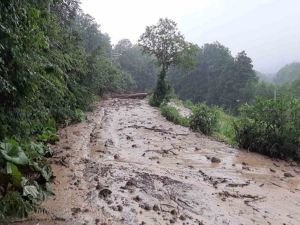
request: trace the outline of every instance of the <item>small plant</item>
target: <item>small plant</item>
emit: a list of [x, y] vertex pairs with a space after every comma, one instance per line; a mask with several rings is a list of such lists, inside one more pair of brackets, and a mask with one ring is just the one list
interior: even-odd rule
[[184, 126], [189, 126], [189, 119], [181, 116], [177, 109], [175, 107], [169, 106], [165, 104], [163, 104], [160, 108], [160, 110], [163, 116], [168, 120], [177, 124]]
[[211, 135], [216, 127], [217, 123], [217, 116], [215, 110], [211, 108], [204, 104], [198, 104], [194, 106], [192, 112], [193, 112], [191, 117], [190, 120], [190, 128], [194, 131], [202, 132], [203, 134], [207, 135]]
[[81, 122], [85, 120], [86, 119], [86, 115], [85, 114], [82, 110], [78, 109], [76, 109], [75, 112], [74, 121], [77, 122]]
[[49, 119], [47, 123], [41, 129], [36, 136], [36, 140], [45, 144], [51, 143], [49, 144], [55, 144], [59, 139], [58, 135], [56, 133], [56, 124], [54, 120]]

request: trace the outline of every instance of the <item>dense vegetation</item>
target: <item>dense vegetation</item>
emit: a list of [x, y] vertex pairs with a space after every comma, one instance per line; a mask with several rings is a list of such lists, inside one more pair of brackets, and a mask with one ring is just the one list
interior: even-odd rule
[[229, 49], [223, 46], [219, 43], [214, 43], [212, 44], [205, 44], [199, 51], [197, 55], [197, 64], [194, 68], [186, 70], [181, 70], [175, 67], [170, 71], [169, 76], [170, 82], [174, 85], [176, 92], [180, 98], [193, 101], [194, 102], [204, 102], [210, 105], [217, 105], [225, 108], [226, 110], [234, 112], [241, 103], [252, 102], [253, 100], [253, 91], [251, 91], [253, 85], [257, 79], [252, 67], [252, 62], [245, 52], [240, 52], [234, 59], [231, 55]]
[[146, 54], [143, 54], [141, 47], [137, 45], [133, 45], [129, 40], [125, 39], [119, 41], [117, 45], [115, 46], [114, 51], [117, 55], [117, 62], [123, 71], [129, 73], [134, 81], [134, 86], [131, 90], [141, 92], [146, 91], [151, 92], [155, 86], [156, 80], [156, 74], [158, 74], [158, 67], [154, 58]]
[[237, 140], [240, 146], [240, 147], [275, 157], [282, 158], [291, 158], [296, 160], [300, 160], [300, 100], [289, 98], [282, 98], [275, 100], [270, 100], [258, 99], [254, 105], [245, 105], [240, 108], [241, 115], [238, 123], [236, 127], [237, 133]]
[[54, 143], [58, 138], [55, 133], [59, 124], [66, 124], [84, 118], [82, 111], [86, 110], [94, 98], [94, 94], [100, 95], [106, 92], [125, 89], [133, 83], [130, 76], [111, 63], [111, 44], [108, 36], [100, 31], [99, 26], [92, 17], [83, 13], [77, 0], [48, 0], [44, 1], [36, 0], [2, 0], [0, 4], [0, 219], [12, 216], [25, 217], [30, 211], [38, 209], [38, 203], [50, 193], [49, 186], [51, 175], [45, 156], [50, 156], [50, 150], [45, 144]]
[[[161, 114], [168, 120], [175, 123], [183, 126], [190, 127], [193, 131], [200, 132], [207, 135], [211, 135], [217, 139], [233, 145], [237, 144], [236, 139], [235, 130], [235, 126], [237, 119], [224, 112], [221, 108], [217, 107], [210, 107], [203, 103], [199, 104], [194, 104], [190, 101], [183, 102], [180, 100], [172, 98], [169, 103], [164, 102], [160, 107]], [[192, 111], [189, 116], [184, 116], [180, 114], [180, 108], [182, 109], [186, 108]]]

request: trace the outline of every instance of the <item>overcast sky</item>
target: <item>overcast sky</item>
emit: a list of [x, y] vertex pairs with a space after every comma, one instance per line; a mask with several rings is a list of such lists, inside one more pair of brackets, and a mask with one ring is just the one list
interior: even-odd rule
[[281, 67], [286, 64], [291, 62], [300, 61], [300, 0], [104, 0], [82, 0], [82, 7], [85, 12], [93, 16], [101, 26], [101, 31], [109, 34], [113, 44], [117, 43], [119, 39], [128, 38], [133, 42], [137, 41], [147, 25], [151, 25], [156, 23], [160, 17], [167, 17], [176, 21], [180, 30], [185, 36], [188, 41], [196, 43], [201, 46], [205, 43], [209, 43], [217, 41], [228, 47], [234, 55], [240, 51], [245, 50], [252, 59], [255, 69], [265, 73], [274, 73]]

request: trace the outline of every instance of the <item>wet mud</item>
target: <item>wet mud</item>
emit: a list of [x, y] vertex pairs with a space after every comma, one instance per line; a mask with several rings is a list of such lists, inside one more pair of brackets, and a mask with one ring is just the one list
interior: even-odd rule
[[56, 177], [54, 185], [55, 196], [46, 201], [43, 206], [48, 213], [35, 215], [23, 224], [60, 224], [64, 225], [95, 224], [157, 225], [178, 224], [196, 224], [200, 225], [231, 224], [244, 225], [253, 224], [262, 225], [277, 224], [296, 225], [300, 224], [300, 169], [296, 164], [282, 161], [275, 161], [257, 154], [235, 149], [223, 143], [219, 142], [197, 133], [193, 133], [187, 128], [172, 124], [164, 119], [158, 110], [149, 106], [147, 100], [125, 99], [110, 99], [98, 104], [93, 112], [89, 113], [86, 121], [60, 130], [60, 141], [54, 146], [55, 154], [52, 165]]

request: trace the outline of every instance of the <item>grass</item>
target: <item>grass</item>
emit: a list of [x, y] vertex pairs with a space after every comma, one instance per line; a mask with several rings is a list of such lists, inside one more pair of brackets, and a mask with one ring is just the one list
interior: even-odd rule
[[189, 118], [188, 118], [181, 116], [177, 109], [174, 107], [164, 104], [165, 105], [160, 106], [160, 110], [162, 115], [163, 116], [169, 121], [173, 122], [173, 123], [187, 127], [189, 126]]
[[[215, 126], [214, 124], [212, 136], [218, 140], [223, 141], [228, 144], [233, 145], [237, 145], [236, 138], [236, 134], [234, 125], [237, 119], [237, 118], [225, 112], [222, 108], [218, 107], [209, 107], [215, 111], [217, 118], [217, 122]], [[160, 107], [161, 114], [169, 121], [173, 122], [173, 123], [187, 127], [190, 127], [190, 117], [185, 117], [181, 116], [178, 110], [174, 107], [163, 103]], [[187, 108], [191, 110], [195, 109], [197, 106], [190, 101], [182, 101], [176, 98], [171, 100], [173, 102], [177, 105]]]
[[223, 109], [219, 108], [215, 108], [217, 115], [217, 124], [213, 133], [213, 137], [214, 137], [227, 143], [231, 145], [235, 145], [237, 144], [236, 139], [236, 134], [234, 126], [234, 124], [237, 119], [236, 117], [230, 115], [223, 111]]

